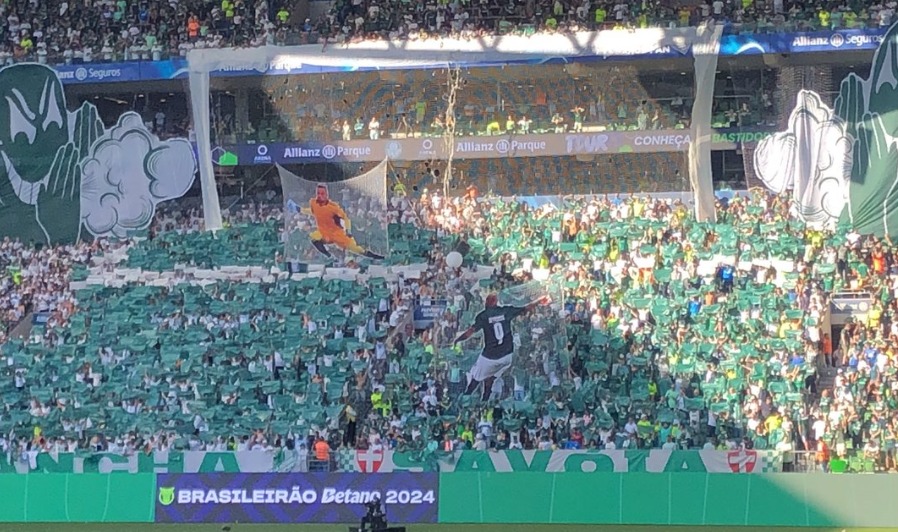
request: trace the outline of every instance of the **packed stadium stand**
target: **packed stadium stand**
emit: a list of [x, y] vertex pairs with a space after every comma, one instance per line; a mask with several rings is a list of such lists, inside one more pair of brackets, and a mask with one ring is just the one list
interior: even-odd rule
[[[162, 204], [149, 227], [127, 238], [49, 245], [4, 238], [0, 246], [0, 456], [25, 462], [36, 452], [127, 453], [173, 450], [309, 450], [320, 437], [333, 449], [408, 450], [435, 455], [462, 449], [767, 449], [785, 452], [784, 469], [790, 470], [798, 453], [809, 453], [811, 467], [873, 472], [898, 468], [898, 353], [898, 263], [891, 240], [857, 234], [844, 222], [825, 229], [799, 219], [788, 196], [759, 189], [717, 194], [717, 221], [698, 221], [687, 195], [662, 196], [648, 193], [689, 191], [687, 156], [681, 152], [625, 153], [594, 157], [514, 157], [454, 161], [461, 185], [446, 192], [430, 163], [396, 166], [390, 177], [390, 255], [384, 262], [355, 257], [339, 267], [364, 276], [364, 282], [318, 271], [313, 275], [284, 256], [284, 197], [263, 185], [224, 203], [225, 228], [207, 232], [196, 196]], [[896, 5], [856, 2], [704, 1], [692, 7], [669, 7], [664, 3], [529, 1], [427, 2], [340, 0], [316, 20], [297, 17], [287, 2], [110, 2], [15, 2], [0, 6], [1, 62], [74, 63], [165, 60], [198, 48], [338, 43], [371, 39], [413, 39], [607, 29], [692, 26], [712, 18], [737, 34], [888, 27]], [[689, 130], [694, 91], [690, 72], [643, 72], [622, 64], [569, 70], [563, 65], [470, 69], [459, 97], [458, 136], [673, 130]], [[443, 138], [446, 125], [444, 83], [429, 70], [410, 70], [399, 80], [379, 72], [346, 73], [339, 90], [330, 76], [290, 76], [264, 87], [240, 88], [247, 101], [237, 104], [230, 88], [213, 92], [212, 130], [217, 144]], [[480, 394], [464, 394], [466, 371], [479, 349], [454, 341], [470, 324], [488, 293], [530, 285], [543, 271], [559, 284], [563, 297], [535, 310], [514, 335], [523, 361]], [[765, 75], [761, 63], [749, 74], [728, 70], [711, 107], [714, 128], [778, 127], [789, 110], [776, 99], [786, 75]], [[124, 109], [136, 109], [159, 137], [189, 136], [188, 105], [173, 93], [152, 103], [132, 90], [132, 100], [97, 103], [107, 125]], [[866, 295], [865, 319], [829, 324], [833, 302], [845, 293]], [[528, 349], [531, 333], [562, 322], [566, 342], [550, 352]], [[427, 328], [414, 327], [414, 308], [425, 300], [446, 304]], [[448, 255], [464, 249], [464, 265], [449, 266]], [[72, 100], [93, 101], [101, 97], [86, 90]], [[518, 197], [551, 194], [552, 202]]]
[[[531, 208], [496, 199], [445, 201], [438, 195], [395, 199], [393, 206], [418, 220], [419, 225], [394, 223], [396, 262], [427, 261], [423, 276], [392, 283], [374, 278], [367, 285], [321, 278], [291, 282], [278, 272], [278, 207], [259, 204], [235, 212], [228, 228], [215, 235], [199, 232], [196, 218], [168, 213], [157, 218], [151, 238], [120, 247], [95, 244], [33, 250], [6, 241], [3, 258], [19, 272], [2, 297], [7, 324], [29, 308], [49, 313], [47, 323], [34, 329], [31, 341], [5, 339], [2, 430], [4, 450], [265, 449], [280, 446], [309, 429], [326, 434], [332, 445], [431, 450], [447, 439], [453, 448], [700, 448], [813, 449], [825, 444], [834, 455], [861, 457], [877, 468], [895, 467], [894, 359], [890, 345], [895, 336], [894, 257], [887, 244], [841, 230], [830, 233], [811, 229], [789, 217], [787, 202], [762, 192], [722, 201], [718, 223], [697, 223], [683, 203], [649, 198], [574, 200], [560, 208]], [[486, 402], [451, 400], [449, 390], [461, 380], [454, 350], [434, 350], [435, 338], [454, 338], [470, 304], [459, 286], [462, 269], [447, 268], [444, 253], [461, 238], [471, 249], [471, 256], [493, 260], [497, 270], [481, 282], [484, 289], [525, 281], [531, 268], [549, 268], [563, 275], [569, 344], [562, 354], [569, 376], [534, 360], [532, 373], [517, 373], [506, 378], [512, 396], [497, 395]], [[866, 322], [850, 324], [834, 339], [821, 326], [831, 294], [848, 287], [870, 291], [875, 302]], [[88, 259], [116, 255], [127, 249], [125, 266], [144, 273], [127, 284], [67, 288], [66, 280], [88, 280]], [[401, 315], [420, 297], [451, 298], [450, 311], [425, 333], [411, 334]], [[736, 255], [740, 267], [714, 266], [713, 257]], [[209, 275], [212, 266], [236, 274], [224, 279]], [[819, 375], [832, 369], [838, 374], [825, 384]]]

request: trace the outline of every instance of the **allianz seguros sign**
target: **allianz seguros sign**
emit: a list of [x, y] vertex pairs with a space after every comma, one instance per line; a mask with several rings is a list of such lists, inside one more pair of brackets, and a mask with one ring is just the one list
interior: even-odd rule
[[131, 68], [128, 64], [120, 66], [103, 65], [91, 66], [60, 66], [54, 67], [57, 77], [64, 83], [90, 83], [109, 82], [136, 81], [141, 78], [138, 67]]
[[852, 47], [859, 49], [876, 49], [883, 40], [884, 35], [880, 34], [862, 33], [835, 32], [829, 35], [802, 35], [796, 36], [792, 41], [790, 46], [794, 49], [805, 49], [804, 51], [810, 51], [806, 49], [814, 49], [820, 51]]

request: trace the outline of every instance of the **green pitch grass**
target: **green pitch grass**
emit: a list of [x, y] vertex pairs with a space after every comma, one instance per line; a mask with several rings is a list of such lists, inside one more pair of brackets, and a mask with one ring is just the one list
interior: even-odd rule
[[[406, 527], [409, 532], [769, 532], [773, 529], [777, 532], [881, 532], [892, 531], [896, 529], [818, 528], [717, 527], [666, 526], [664, 527], [646, 526], [530, 525], [447, 525], [415, 525]], [[347, 532], [347, 525], [253, 525], [235, 524], [227, 526], [217, 525], [175, 525], [153, 524], [0, 524], [0, 532], [289, 532]]]

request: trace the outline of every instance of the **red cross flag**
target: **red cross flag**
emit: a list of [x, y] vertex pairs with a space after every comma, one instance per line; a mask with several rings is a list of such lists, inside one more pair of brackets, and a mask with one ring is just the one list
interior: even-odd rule
[[376, 473], [380, 468], [384, 459], [384, 452], [381, 450], [356, 450], [356, 461], [360, 472], [369, 473]]
[[754, 469], [758, 459], [756, 451], [752, 450], [741, 450], [737, 451], [732, 451], [728, 452], [727, 457], [728, 464], [731, 470], [735, 473], [751, 473]]

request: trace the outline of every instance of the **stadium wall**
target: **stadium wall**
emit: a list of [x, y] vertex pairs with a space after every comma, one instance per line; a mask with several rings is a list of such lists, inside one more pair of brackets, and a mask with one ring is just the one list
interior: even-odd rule
[[67, 522], [122, 523], [153, 522], [155, 517], [156, 479], [154, 474], [111, 475], [91, 474], [48, 474], [44, 475], [0, 475], [0, 523], [46, 522], [50, 523]]
[[[112, 475], [86, 474], [0, 475], [0, 523], [74, 522], [109, 523], [164, 522], [231, 523], [237, 510], [243, 523], [346, 523], [365, 510], [356, 500], [334, 500], [348, 490], [382, 492], [384, 497], [393, 497], [395, 503], [387, 506], [387, 513], [396, 524], [437, 523], [453, 524], [470, 523], [594, 524], [831, 527], [889, 527], [898, 523], [898, 507], [890, 500], [898, 488], [898, 477], [887, 475], [841, 475], [807, 474], [739, 475], [655, 473], [477, 473], [433, 474], [401, 473], [377, 475], [351, 474], [231, 474], [223, 473], [170, 475], [136, 474]], [[222, 491], [236, 493], [253, 504], [238, 504], [217, 498]], [[276, 501], [276, 491], [296, 492], [301, 500]], [[202, 490], [203, 500], [196, 500], [196, 490]], [[316, 492], [317, 500], [311, 501], [310, 490]]]
[[891, 476], [801, 474], [735, 475], [653, 473], [629, 473], [623, 474], [458, 473], [440, 475], [439, 523], [495, 523], [697, 525], [826, 527], [889, 527], [898, 523], [898, 507], [892, 500], [898, 486], [898, 478]]

